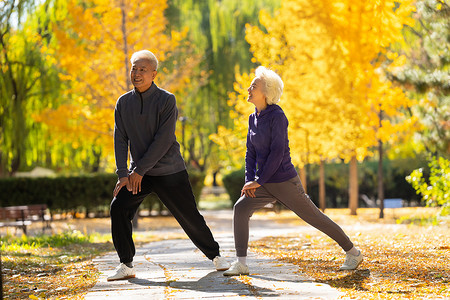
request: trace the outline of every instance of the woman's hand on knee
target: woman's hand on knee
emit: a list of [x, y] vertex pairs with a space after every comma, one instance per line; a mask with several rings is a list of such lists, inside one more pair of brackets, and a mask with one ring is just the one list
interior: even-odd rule
[[257, 188], [261, 186], [260, 184], [255, 181], [250, 181], [246, 183], [245, 184], [241, 191], [241, 196], [244, 195], [248, 197], [254, 198], [256, 197], [255, 193]]

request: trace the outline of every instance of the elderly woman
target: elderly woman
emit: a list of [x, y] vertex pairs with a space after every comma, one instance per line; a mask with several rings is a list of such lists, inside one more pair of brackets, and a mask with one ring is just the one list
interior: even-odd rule
[[338, 243], [346, 253], [345, 261], [339, 270], [351, 270], [356, 269], [363, 259], [361, 252], [355, 248], [352, 242], [340, 227], [319, 210], [305, 193], [295, 168], [291, 162], [288, 135], [288, 121], [281, 107], [275, 104], [280, 100], [283, 87], [283, 83], [280, 77], [274, 72], [260, 65], [256, 70], [254, 79], [248, 89], [248, 101], [256, 107], [255, 112], [250, 115], [247, 139], [247, 148], [245, 162], [245, 184], [242, 189], [241, 196], [234, 206], [233, 226], [237, 259], [224, 274], [225, 276], [244, 275], [250, 274], [246, 261], [249, 235], [249, 219], [256, 210], [276, 201], [280, 202], [309, 224], [326, 234]]

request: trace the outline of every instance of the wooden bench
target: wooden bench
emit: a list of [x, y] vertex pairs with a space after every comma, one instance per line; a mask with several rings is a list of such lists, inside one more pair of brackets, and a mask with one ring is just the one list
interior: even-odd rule
[[50, 218], [47, 214], [47, 205], [43, 204], [37, 204], [35, 205], [24, 205], [18, 206], [0, 207], [0, 227], [12, 227], [21, 228], [24, 234], [27, 234], [27, 227], [33, 223], [31, 222], [41, 221], [43, 224], [43, 231], [48, 228], [50, 228]]

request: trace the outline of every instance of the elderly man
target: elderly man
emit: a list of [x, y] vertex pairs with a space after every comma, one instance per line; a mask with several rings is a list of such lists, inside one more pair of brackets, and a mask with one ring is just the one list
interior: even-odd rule
[[[214, 239], [212, 234], [203, 217], [198, 211], [184, 162], [180, 152], [180, 146], [176, 139], [175, 130], [178, 112], [174, 95], [156, 86], [154, 80], [157, 74], [158, 62], [154, 54], [146, 50], [142, 50], [133, 54], [131, 58], [131, 68], [130, 77], [134, 89], [121, 96], [116, 103], [115, 112], [114, 144], [118, 181], [113, 192], [113, 198], [110, 210], [113, 242], [120, 260], [120, 264], [113, 275], [107, 278], [108, 281], [120, 280], [135, 277], [135, 272], [132, 263], [135, 252], [135, 247], [132, 237], [132, 220], [144, 198], [151, 192], [155, 192], [177, 220], [192, 241], [208, 258], [212, 260], [217, 270], [226, 270], [229, 266], [228, 262], [220, 256], [218, 243]], [[127, 169], [128, 148], [130, 152], [130, 165]]]

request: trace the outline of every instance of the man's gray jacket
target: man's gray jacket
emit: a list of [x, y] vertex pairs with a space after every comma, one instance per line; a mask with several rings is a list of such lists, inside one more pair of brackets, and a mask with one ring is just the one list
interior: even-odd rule
[[[176, 173], [186, 169], [185, 164], [180, 152], [180, 146], [176, 139], [175, 130], [178, 113], [175, 96], [168, 92], [157, 87], [155, 83], [152, 83], [151, 87], [146, 91], [142, 93], [134, 89], [121, 96], [117, 101], [115, 109], [114, 146], [118, 178], [127, 177], [129, 172], [134, 171], [140, 175], [162, 176]], [[127, 169], [128, 147], [130, 150], [130, 165]]]

